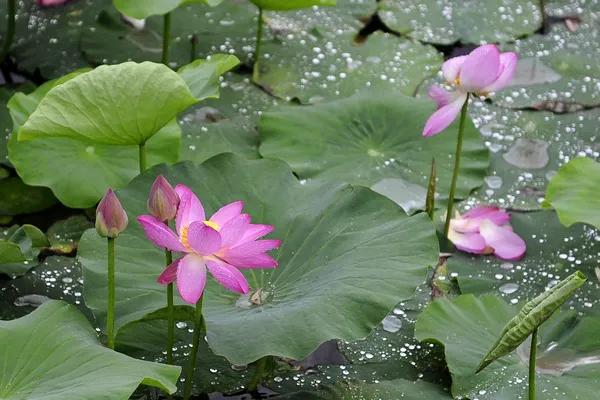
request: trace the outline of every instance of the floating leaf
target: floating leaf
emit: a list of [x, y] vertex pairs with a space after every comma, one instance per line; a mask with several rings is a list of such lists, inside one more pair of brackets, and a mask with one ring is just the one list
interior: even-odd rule
[[566, 226], [570, 226], [577, 222], [581, 222], [591, 224], [600, 229], [600, 204], [598, 201], [597, 191], [600, 184], [600, 164], [589, 158], [576, 158], [560, 168], [558, 172], [551, 180], [546, 193], [546, 197], [543, 206], [547, 208], [554, 207], [562, 223]]
[[[208, 342], [215, 354], [224, 356], [236, 364], [246, 364], [266, 355], [277, 355], [297, 359], [304, 358], [321, 343], [332, 338], [352, 339], [366, 336], [400, 299], [411, 297], [415, 287], [425, 278], [425, 267], [436, 262], [438, 251], [433, 228], [425, 215], [407, 217], [393, 202], [365, 188], [326, 182], [300, 184], [283, 162], [271, 160], [247, 160], [228, 154], [214, 157], [200, 165], [182, 163], [172, 167], [157, 167], [135, 179], [128, 188], [117, 193], [129, 216], [146, 213], [146, 196], [156, 174], [163, 174], [170, 182], [188, 184], [203, 201], [208, 213], [231, 200], [245, 200], [245, 210], [258, 222], [274, 224], [277, 230], [272, 236], [283, 240], [281, 250], [275, 254], [280, 266], [274, 270], [259, 270], [247, 276], [253, 291], [244, 297], [226, 291], [212, 281], [208, 284], [204, 302]], [[117, 299], [116, 324], [119, 328], [165, 306], [164, 288], [156, 284], [156, 277], [164, 267], [162, 252], [148, 242], [139, 226], [132, 224], [117, 240]], [[106, 302], [106, 243], [91, 229], [85, 233], [80, 243], [78, 254], [84, 268], [86, 304], [92, 308], [102, 327]], [[257, 292], [262, 296], [262, 305], [249, 301]], [[280, 340], [293, 334], [297, 341]], [[243, 332], [255, 332], [251, 337]]]
[[447, 399], [451, 399], [451, 396], [440, 387], [431, 383], [423, 381], [410, 381], [403, 379], [397, 379], [383, 382], [367, 384], [359, 382], [340, 382], [336, 384], [327, 386], [316, 391], [305, 391], [277, 396], [273, 397], [273, 400], [336, 400], [340, 399], [351, 400], [376, 399], [394, 399], [417, 400], [426, 399], [430, 400]]
[[302, 103], [316, 103], [350, 96], [358, 92], [373, 89], [388, 93], [392, 89], [411, 96], [420, 83], [437, 72], [442, 62], [441, 55], [432, 47], [384, 33], [376, 33], [370, 36], [366, 43], [356, 44], [353, 39], [357, 30], [339, 32], [333, 29], [316, 35], [312, 30], [297, 32], [263, 43], [264, 57], [260, 60], [258, 73], [255, 73], [255, 81], [269, 92], [281, 98], [288, 99], [298, 98]]
[[336, 5], [336, 0], [249, 0], [253, 3], [258, 7], [267, 10], [289, 10], [312, 7], [313, 6], [332, 6]]
[[211, 6], [215, 6], [221, 3], [224, 0], [146, 0], [142, 1], [136, 0], [113, 0], [115, 7], [124, 14], [139, 19], [144, 19], [153, 15], [163, 15], [169, 13], [179, 7], [186, 4], [201, 3], [207, 4]]
[[581, 272], [577, 271], [547, 291], [525, 304], [517, 315], [508, 322], [498, 339], [478, 367], [476, 372], [479, 372], [495, 360], [508, 354], [514, 350], [542, 324], [556, 312], [558, 308], [570, 298], [578, 288], [579, 288], [586, 282], [586, 277]]
[[390, 28], [400, 33], [425, 42], [448, 45], [457, 42], [468, 43], [497, 42], [508, 42], [522, 36], [531, 34], [538, 30], [542, 21], [538, 3], [527, 0], [484, 0], [474, 3], [457, 0], [429, 0], [418, 2], [407, 0], [380, 0], [378, 13], [383, 22]]
[[[393, 178], [422, 186], [422, 197], [424, 202], [430, 171], [432, 156], [438, 157], [438, 193], [448, 193], [454, 162], [452, 157], [439, 157], [440, 154], [453, 154], [456, 142], [457, 122], [441, 134], [430, 138], [423, 138], [421, 132], [426, 120], [434, 108], [431, 102], [401, 95], [377, 92], [355, 96], [351, 98], [309, 107], [289, 107], [265, 113], [260, 123], [261, 142], [260, 151], [263, 156], [282, 159], [291, 165], [293, 170], [302, 178], [326, 178], [369, 186], [375, 185], [381, 180]], [[488, 164], [488, 153], [469, 120], [466, 127], [461, 167], [457, 189], [458, 197], [465, 197], [474, 188], [482, 184]]]
[[26, 184], [18, 177], [13, 177], [4, 178], [0, 180], [0, 216], [13, 216], [23, 214], [28, 214], [42, 211], [51, 207], [57, 203], [57, 199], [53, 195], [51, 191], [46, 188], [37, 186], [30, 186]]
[[[99, 11], [107, 7], [112, 7], [111, 0], [87, 0], [69, 1], [65, 4], [55, 7], [41, 7], [33, 0], [17, 1], [16, 32], [10, 54], [16, 63], [18, 70], [27, 72], [28, 76], [42, 77], [46, 79], [54, 79], [75, 70], [89, 65], [83, 57], [81, 52], [79, 40], [80, 36], [85, 29], [94, 22]], [[0, 0], [0, 18], [3, 22], [7, 20], [6, 7], [7, 0]]]
[[[46, 83], [30, 94], [16, 93], [8, 103], [15, 129], [9, 138], [9, 156], [18, 173], [28, 184], [49, 187], [60, 201], [69, 206], [82, 208], [91, 207], [102, 197], [108, 187], [118, 188], [123, 186], [139, 173], [138, 146], [109, 145], [94, 143], [82, 137], [41, 137], [34, 140], [18, 141], [16, 131], [34, 111], [39, 103], [52, 88], [77, 76], [84, 71], [77, 71], [64, 77]], [[181, 132], [174, 119], [148, 141], [147, 146], [149, 165], [165, 162], [174, 162], [178, 160]], [[70, 179], [63, 179], [66, 170]]]
[[38, 138], [59, 137], [91, 141], [92, 143], [118, 145], [136, 145], [143, 144], [188, 107], [197, 102], [181, 77], [164, 65], [147, 62], [139, 63], [127, 62], [119, 65], [98, 67], [92, 71], [82, 74], [54, 87], [44, 96], [35, 110], [19, 130], [18, 136], [19, 142]]
[[[496, 341], [506, 324], [518, 311], [497, 296], [484, 296], [462, 295], [452, 300], [440, 299], [433, 302], [419, 317], [416, 324], [415, 335], [421, 341], [443, 344], [449, 370], [452, 376], [452, 393], [455, 398], [467, 398], [485, 400], [509, 400], [527, 397], [528, 355], [529, 343], [525, 342], [517, 351], [506, 356], [476, 375], [475, 370], [484, 356]], [[595, 379], [600, 371], [600, 344], [595, 333], [600, 327], [600, 317], [579, 317], [575, 311], [564, 311], [556, 314], [543, 325], [538, 335], [537, 374], [538, 399], [545, 400], [564, 398], [573, 399], [594, 399], [598, 389]]]
[[27, 316], [11, 321], [0, 321], [0, 342], [11, 344], [0, 348], [0, 358], [11, 361], [4, 366], [0, 378], [0, 393], [3, 399], [12, 400], [26, 399], [35, 400], [69, 400], [110, 398], [115, 399], [127, 399], [140, 384], [152, 386], [171, 393], [175, 391], [180, 369], [177, 367], [137, 360], [110, 350], [98, 343], [96, 332], [82, 314], [72, 306], [61, 301], [49, 301]]
[[94, 226], [89, 219], [82, 215], [75, 215], [64, 220], [58, 221], [53, 224], [48, 228], [47, 235], [51, 250], [55, 252], [68, 254], [76, 249], [80, 238], [84, 231]]
[[[251, 2], [239, 1], [227, 1], [214, 8], [200, 4], [181, 6], [171, 12], [171, 41], [169, 47], [169, 65], [175, 67], [184, 65], [198, 58], [207, 58], [218, 52], [234, 55], [245, 62], [250, 61], [255, 41], [258, 10]], [[115, 64], [127, 61], [148, 61], [161, 62], [162, 52], [163, 18], [159, 16], [148, 17], [144, 29], [137, 29], [123, 21], [118, 12], [109, 9], [102, 12], [95, 23], [83, 32], [81, 39], [81, 48], [87, 59], [94, 64]]]
[[35, 261], [41, 249], [48, 246], [48, 241], [45, 234], [33, 225], [26, 224], [22, 226], [14, 226], [8, 229], [1, 235], [0, 242], [0, 273], [8, 274], [14, 276], [23, 274], [36, 265]]
[[239, 64], [239, 59], [233, 55], [215, 54], [206, 60], [200, 59], [182, 67], [177, 71], [186, 83], [192, 93], [199, 101], [207, 98], [219, 98], [219, 77]]

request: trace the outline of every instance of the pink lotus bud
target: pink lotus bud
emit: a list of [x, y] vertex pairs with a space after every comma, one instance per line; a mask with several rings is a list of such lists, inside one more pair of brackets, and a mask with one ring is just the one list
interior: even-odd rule
[[161, 175], [156, 178], [152, 186], [147, 203], [148, 210], [153, 216], [162, 221], [167, 221], [175, 218], [179, 204], [179, 197], [173, 188], [166, 179]]
[[122, 232], [125, 230], [128, 224], [128, 218], [126, 213], [114, 192], [109, 188], [97, 207], [96, 214], [96, 229], [99, 234], [104, 237], [115, 238]]

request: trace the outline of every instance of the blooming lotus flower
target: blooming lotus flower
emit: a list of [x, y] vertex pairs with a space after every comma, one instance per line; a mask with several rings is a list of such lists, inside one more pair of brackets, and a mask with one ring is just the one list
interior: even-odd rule
[[36, 0], [37, 5], [41, 7], [48, 7], [61, 5], [66, 3], [71, 0]]
[[456, 87], [456, 91], [449, 92], [440, 87], [432, 86], [427, 93], [437, 104], [437, 111], [432, 114], [426, 123], [423, 132], [423, 136], [433, 136], [444, 130], [455, 120], [468, 97], [469, 92], [481, 96], [486, 96], [491, 92], [495, 92], [507, 86], [514, 76], [518, 58], [516, 53], [510, 52], [500, 53], [495, 45], [483, 45], [473, 50], [470, 54], [449, 59], [442, 65], [442, 73], [447, 82]]
[[493, 254], [499, 258], [505, 260], [518, 260], [523, 256], [526, 250], [526, 245], [522, 238], [512, 231], [512, 227], [509, 224], [510, 216], [507, 212], [496, 207], [488, 206], [479, 206], [462, 215], [459, 215], [451, 220], [448, 237], [459, 250], [476, 254]]
[[155, 180], [151, 188], [147, 204], [150, 214], [162, 221], [166, 221], [174, 219], [177, 213], [179, 202], [179, 196], [164, 176], [160, 175]]
[[98, 233], [103, 237], [114, 238], [116, 237], [125, 230], [128, 224], [128, 217], [120, 202], [112, 189], [109, 188], [97, 207], [96, 212], [96, 219], [95, 226]]
[[249, 292], [249, 285], [239, 269], [250, 268], [275, 268], [278, 264], [267, 252], [280, 246], [281, 240], [257, 240], [273, 231], [274, 227], [270, 225], [252, 224], [250, 215], [242, 213], [243, 201], [237, 201], [224, 206], [207, 220], [203, 206], [191, 189], [183, 185], [177, 185], [175, 189], [180, 199], [179, 207], [176, 218], [176, 233], [160, 220], [150, 214], [137, 217], [148, 238], [158, 247], [186, 254], [166, 268], [157, 279], [159, 283], [165, 285], [175, 282], [183, 300], [191, 304], [196, 303], [202, 295], [205, 287], [207, 270], [225, 289], [244, 294]]

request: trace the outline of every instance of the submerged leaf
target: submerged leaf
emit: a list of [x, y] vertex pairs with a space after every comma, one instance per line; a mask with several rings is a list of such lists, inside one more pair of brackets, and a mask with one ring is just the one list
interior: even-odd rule
[[477, 369], [478, 373], [495, 360], [513, 351], [543, 323], [580, 287], [585, 283], [587, 279], [583, 273], [577, 271], [562, 281], [552, 288], [525, 304], [519, 313], [509, 321], [500, 335], [498, 341], [494, 344]]

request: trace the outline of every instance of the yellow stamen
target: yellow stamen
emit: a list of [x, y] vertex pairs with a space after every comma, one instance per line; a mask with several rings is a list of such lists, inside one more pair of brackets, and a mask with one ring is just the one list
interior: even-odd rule
[[208, 220], [203, 221], [205, 225], [206, 225], [212, 228], [217, 231], [220, 231], [221, 227], [216, 222]]
[[189, 226], [186, 226], [182, 228], [180, 235], [180, 240], [181, 242], [188, 251], [191, 251], [191, 247], [189, 244], [188, 240], [188, 236]]

